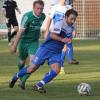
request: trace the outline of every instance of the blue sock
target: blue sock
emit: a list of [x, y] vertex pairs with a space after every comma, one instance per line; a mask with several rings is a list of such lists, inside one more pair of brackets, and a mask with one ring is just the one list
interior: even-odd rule
[[62, 63], [61, 61], [61, 67], [63, 67], [64, 62], [66, 55], [67, 50], [65, 51], [62, 50], [61, 59]]
[[72, 42], [67, 44], [68, 50], [67, 49], [68, 55], [68, 60], [71, 61], [73, 60], [73, 49]]
[[46, 73], [43, 79], [38, 83], [37, 82], [37, 86], [42, 87], [43, 87], [43, 85], [49, 82], [55, 77], [56, 77], [57, 73], [53, 70], [49, 71], [51, 72]]
[[14, 75], [12, 80], [16, 80], [26, 74], [27, 74], [27, 67], [25, 67], [21, 69], [18, 73]]

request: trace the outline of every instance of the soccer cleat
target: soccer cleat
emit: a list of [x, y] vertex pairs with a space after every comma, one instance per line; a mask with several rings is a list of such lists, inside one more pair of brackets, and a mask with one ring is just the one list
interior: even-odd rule
[[73, 60], [68, 63], [70, 64], [79, 64], [79, 62], [77, 60], [73, 59]]
[[32, 89], [34, 91], [38, 91], [38, 92], [43, 94], [46, 93], [46, 89], [45, 91], [44, 87], [39, 87], [36, 85], [34, 85]]
[[18, 83], [18, 87], [22, 89], [23, 90], [25, 90], [25, 83], [20, 80], [19, 85]]
[[60, 74], [65, 74], [64, 67], [61, 67]]
[[9, 83], [9, 87], [12, 88], [13, 88], [16, 82], [16, 80], [11, 80]]

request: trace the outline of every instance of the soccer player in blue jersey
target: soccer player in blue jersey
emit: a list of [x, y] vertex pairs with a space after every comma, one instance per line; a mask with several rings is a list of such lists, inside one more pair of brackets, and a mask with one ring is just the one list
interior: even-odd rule
[[61, 53], [65, 43], [71, 42], [71, 39], [66, 37], [66, 36], [70, 31], [70, 33], [72, 32], [74, 28], [74, 24], [76, 19], [78, 15], [78, 14], [75, 10], [71, 9], [72, 10], [68, 10], [65, 14], [65, 16], [63, 20], [62, 19], [57, 21], [54, 26], [49, 33], [46, 40], [44, 42], [39, 48], [36, 53], [35, 56], [35, 57], [29, 67], [25, 67], [16, 74], [14, 75], [9, 84], [9, 87], [12, 88], [13, 88], [15, 84], [18, 79], [19, 78], [26, 74], [29, 74], [35, 72], [40, 66], [40, 65], [44, 64], [44, 63], [47, 59], [49, 66], [50, 64], [51, 69], [50, 71], [46, 73], [44, 77], [35, 85], [34, 85], [32, 89], [35, 91], [37, 91], [41, 93], [46, 93], [46, 91], [44, 87], [44, 85], [51, 81], [52, 80], [57, 76], [60, 71], [61, 65]]
[[[58, 20], [62, 18], [63, 20], [65, 12], [70, 9], [73, 9], [71, 5], [72, 3], [72, 1], [70, 0], [58, 0], [58, 3], [53, 2], [54, 5], [52, 6], [51, 4], [52, 8], [51, 6], [51, 11], [47, 21], [46, 31], [45, 34], [45, 39], [47, 35], [49, 30], [52, 28], [54, 23]], [[64, 46], [64, 47], [62, 51], [61, 60], [62, 58], [62, 65], [60, 74], [64, 74], [65, 72], [64, 73], [64, 68], [63, 64], [66, 56], [66, 52], [68, 55], [68, 60], [70, 64], [78, 64], [79, 62], [74, 59], [73, 54], [73, 47], [72, 42], [68, 43]], [[76, 29], [74, 29], [73, 32], [68, 34], [67, 33], [68, 38], [71, 38], [72, 40], [73, 35], [72, 37], [72, 33], [73, 33], [76, 34]]]

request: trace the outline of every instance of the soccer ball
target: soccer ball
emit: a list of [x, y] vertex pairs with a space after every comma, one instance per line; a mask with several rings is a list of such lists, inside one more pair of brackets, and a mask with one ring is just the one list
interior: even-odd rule
[[85, 83], [81, 83], [77, 86], [77, 90], [79, 94], [79, 95], [83, 96], [84, 95], [88, 95], [86, 96], [90, 95], [91, 87], [89, 84]]

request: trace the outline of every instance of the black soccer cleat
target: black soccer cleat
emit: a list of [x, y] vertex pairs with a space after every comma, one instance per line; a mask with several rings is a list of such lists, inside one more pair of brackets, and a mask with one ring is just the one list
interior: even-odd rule
[[37, 91], [42, 94], [46, 93], [46, 89], [45, 91], [44, 87], [39, 87], [36, 85], [34, 85], [32, 89], [33, 91]]
[[20, 81], [18, 85], [18, 87], [22, 89], [23, 90], [25, 90], [25, 83], [21, 81]]
[[12, 88], [13, 88], [16, 82], [15, 80], [11, 80], [9, 83], [9, 87]]
[[70, 64], [74, 64], [78, 65], [80, 63], [76, 60], [74, 59], [70, 62], [68, 63]]

